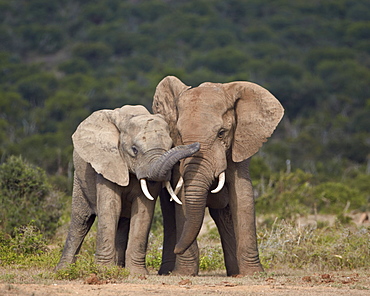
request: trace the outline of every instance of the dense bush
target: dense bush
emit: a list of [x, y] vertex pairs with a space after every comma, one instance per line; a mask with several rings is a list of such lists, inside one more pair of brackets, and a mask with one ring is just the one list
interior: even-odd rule
[[318, 176], [298, 170], [290, 173], [284, 173], [274, 174], [269, 178], [262, 178], [255, 183], [255, 187], [260, 195], [256, 201], [256, 206], [258, 214], [272, 214], [283, 219], [290, 219], [309, 214], [330, 214], [340, 216], [346, 215], [352, 211], [366, 211], [370, 209], [370, 198], [368, 189], [368, 176], [360, 174], [347, 179], [343, 179], [341, 182], [321, 181]]
[[59, 192], [54, 190], [48, 180], [45, 172], [40, 168], [31, 165], [26, 162], [20, 157], [12, 157], [8, 158], [8, 161], [0, 165], [0, 202], [2, 206], [0, 208], [0, 231], [12, 234], [15, 227], [26, 225], [33, 221], [34, 225], [43, 231], [46, 236], [52, 236], [58, 226], [58, 221], [61, 214], [63, 195]]

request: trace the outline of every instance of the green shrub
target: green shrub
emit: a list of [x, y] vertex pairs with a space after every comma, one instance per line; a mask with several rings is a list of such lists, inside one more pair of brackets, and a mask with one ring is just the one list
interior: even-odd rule
[[[366, 210], [369, 206], [369, 198], [366, 194], [368, 188], [366, 176], [359, 175], [358, 179], [353, 179], [347, 182], [323, 182], [318, 184], [318, 179], [312, 174], [298, 170], [291, 173], [282, 173], [272, 175], [268, 181], [261, 180], [256, 188], [263, 194], [256, 199], [256, 208], [258, 213], [263, 214], [270, 214], [288, 220], [295, 217], [310, 214], [333, 214], [340, 218], [348, 211], [353, 210]], [[342, 219], [343, 224], [347, 219]]]
[[286, 219], [294, 218], [298, 214], [309, 214], [310, 209], [302, 202], [309, 193], [314, 182], [313, 174], [306, 173], [300, 170], [298, 170], [292, 173], [283, 173], [272, 175], [268, 183], [263, 186], [265, 193], [258, 197], [256, 201], [256, 208], [258, 213], [268, 214], [272, 213], [277, 216]]
[[200, 270], [207, 271], [225, 269], [224, 261], [224, 257], [222, 248], [218, 245], [213, 245], [215, 246], [210, 246], [202, 248], [201, 247], [200, 254], [200, 261], [199, 266]]
[[154, 234], [159, 232], [152, 233], [154, 232], [150, 232], [147, 251], [146, 258], [146, 264], [147, 268], [151, 268], [157, 270], [160, 268], [162, 259], [162, 250], [163, 238], [163, 234]]
[[47, 236], [52, 236], [57, 228], [62, 206], [62, 193], [53, 190], [47, 178], [45, 171], [26, 162], [20, 157], [11, 156], [6, 163], [0, 164], [0, 205], [0, 230], [6, 233], [12, 234], [15, 227], [29, 224], [31, 220], [38, 229], [39, 229]]
[[55, 278], [61, 280], [75, 280], [81, 278], [85, 278], [93, 274], [97, 275], [98, 280], [121, 280], [126, 278], [129, 276], [129, 272], [127, 269], [117, 266], [104, 266], [95, 264], [92, 260], [79, 260], [79, 262], [74, 263], [70, 265], [63, 269], [58, 270], [55, 275]]
[[31, 223], [27, 225], [19, 226], [21, 227], [15, 229], [14, 236], [11, 240], [11, 244], [12, 250], [20, 254], [39, 254], [43, 253], [47, 250], [46, 241], [39, 229], [34, 225], [34, 221], [31, 221]]
[[310, 194], [306, 197], [305, 202], [310, 208], [317, 208], [315, 209], [318, 213], [329, 214], [342, 214], [344, 210], [358, 209], [367, 204], [367, 201], [365, 197], [360, 191], [355, 188], [349, 188], [346, 184], [334, 182], [326, 182], [313, 187]]
[[14, 235], [12, 236], [6, 233], [0, 231], [0, 266], [15, 265], [20, 268], [37, 267], [49, 268], [55, 266], [60, 256], [60, 250], [56, 249], [50, 251], [47, 246], [47, 241], [37, 227], [32, 222], [27, 225], [20, 226], [14, 229]]

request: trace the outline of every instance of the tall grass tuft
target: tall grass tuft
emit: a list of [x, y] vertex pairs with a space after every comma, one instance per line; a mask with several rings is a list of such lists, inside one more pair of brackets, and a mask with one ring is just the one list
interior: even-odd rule
[[273, 224], [271, 228], [265, 228], [259, 231], [258, 236], [262, 263], [265, 268], [278, 268], [309, 269], [322, 271], [329, 270], [337, 270], [361, 268], [370, 268], [370, 229], [365, 227], [358, 228], [354, 227], [344, 226], [339, 223], [331, 227], [318, 228], [312, 225], [305, 226], [301, 226], [281, 220], [276, 220]]

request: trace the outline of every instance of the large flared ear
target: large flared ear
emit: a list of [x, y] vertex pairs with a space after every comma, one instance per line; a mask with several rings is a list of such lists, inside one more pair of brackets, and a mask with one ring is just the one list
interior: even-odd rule
[[226, 92], [234, 99], [235, 105], [236, 127], [234, 137], [232, 144], [232, 158], [234, 162], [240, 162], [250, 157], [256, 153], [269, 136], [270, 137], [283, 116], [284, 110], [279, 101], [266, 89], [256, 84], [249, 82], [231, 82], [231, 83], [222, 84]]
[[156, 88], [155, 92], [152, 106], [152, 110], [154, 114], [162, 114], [170, 128], [171, 137], [176, 145], [177, 135], [177, 130], [176, 125], [178, 116], [176, 107], [178, 99], [182, 92], [191, 87], [186, 85], [180, 80], [174, 76], [167, 76], [159, 82]]
[[73, 144], [75, 150], [82, 159], [91, 164], [95, 171], [101, 174], [110, 181], [122, 186], [127, 186], [129, 183], [129, 174], [128, 167], [125, 161], [121, 156], [119, 150], [119, 137], [120, 133], [115, 123], [119, 114], [119, 109], [113, 110], [104, 110], [96, 111], [82, 122], [77, 128], [75, 132], [72, 136]]

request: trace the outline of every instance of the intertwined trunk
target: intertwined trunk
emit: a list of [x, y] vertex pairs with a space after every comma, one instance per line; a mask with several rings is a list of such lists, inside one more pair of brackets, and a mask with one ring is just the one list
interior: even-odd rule
[[150, 164], [137, 169], [136, 174], [138, 179], [144, 178], [153, 181], [169, 181], [171, 176], [170, 173], [174, 165], [180, 160], [189, 156], [198, 151], [200, 146], [199, 143], [194, 143], [187, 145], [181, 145], [173, 148], [164, 153], [158, 157], [154, 157], [154, 160], [147, 162]]
[[207, 198], [210, 186], [213, 180], [213, 175], [211, 174], [211, 170], [199, 165], [199, 161], [194, 156], [187, 166], [184, 173], [185, 185], [185, 215], [186, 219], [182, 233], [174, 251], [177, 254], [183, 254], [192, 243], [194, 242], [198, 235], [203, 222]]

